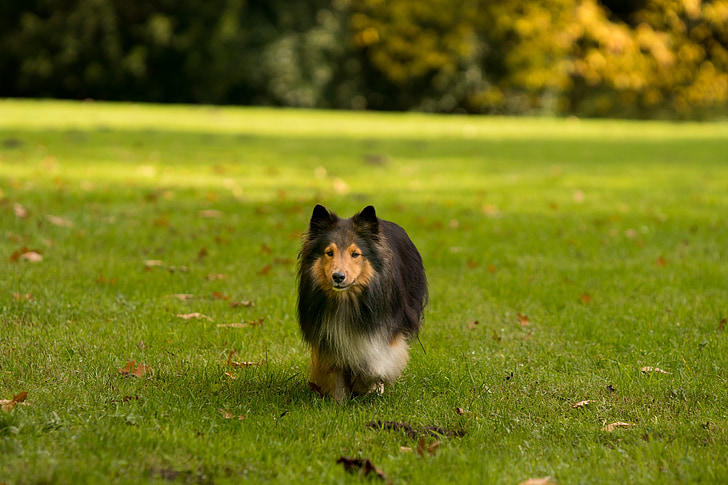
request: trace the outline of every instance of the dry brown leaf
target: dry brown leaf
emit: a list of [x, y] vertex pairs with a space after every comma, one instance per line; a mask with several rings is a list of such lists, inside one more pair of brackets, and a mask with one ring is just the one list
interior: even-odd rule
[[233, 380], [236, 380], [237, 378], [238, 377], [229, 372], [224, 372], [225, 375]]
[[217, 280], [221, 280], [225, 278], [225, 275], [223, 274], [216, 273], [212, 273], [207, 275], [207, 280], [212, 280], [210, 281]]
[[229, 303], [230, 307], [236, 308], [237, 307], [252, 307], [256, 305], [253, 302], [245, 300], [241, 301], [234, 301]]
[[488, 271], [491, 273], [495, 273], [497, 270], [496, 266], [492, 264], [488, 266]]
[[231, 297], [220, 292], [216, 291], [213, 291], [211, 295], [214, 300], [229, 300]]
[[132, 372], [132, 375], [137, 376], [135, 377], [141, 378], [145, 377], [151, 370], [147, 365], [143, 364], [139, 364]]
[[441, 444], [440, 440], [432, 443], [427, 444], [424, 436], [418, 441], [417, 452], [420, 457], [425, 457], [426, 454], [431, 456], [435, 454]]
[[480, 322], [476, 320], [476, 321], [471, 322], [469, 325], [470, 330], [474, 330], [477, 326], [479, 323]]
[[249, 326], [248, 324], [239, 322], [235, 322], [237, 323], [217, 324], [216, 327], [219, 328], [244, 328]]
[[43, 257], [41, 253], [37, 251], [31, 250], [20, 255], [19, 259], [22, 260], [27, 261], [31, 263], [37, 263], [42, 261]]
[[640, 369], [642, 373], [650, 373], [650, 372], [666, 374], [672, 374], [672, 373], [659, 368], [649, 366], [645, 366]]
[[461, 416], [472, 416], [476, 418], [477, 420], [477, 415], [471, 411], [468, 410], [460, 407], [456, 407], [455, 410], [456, 414], [460, 415]]
[[14, 396], [9, 400], [0, 400], [0, 408], [5, 412], [10, 412], [14, 408], [16, 404], [22, 403], [26, 400], [28, 392], [24, 391]]
[[223, 213], [221, 211], [213, 209], [209, 209], [205, 210], [201, 210], [197, 212], [200, 217], [207, 218], [214, 218], [218, 219], [223, 217]]
[[603, 431], [610, 432], [611, 432], [618, 428], [626, 428], [630, 427], [635, 426], [635, 424], [623, 422], [615, 422], [607, 425], [600, 429]]
[[18, 301], [27, 300], [25, 301], [30, 301], [34, 299], [34, 297], [32, 293], [24, 293], [26, 294], [18, 293], [13, 293], [12, 295], [15, 300]]
[[194, 313], [182, 314], [176, 314], [176, 318], [177, 317], [187, 320], [194, 319], [205, 319], [209, 321], [213, 320], [209, 317], [205, 315], [198, 312], [192, 312]]
[[146, 268], [159, 267], [163, 265], [163, 262], [160, 260], [144, 260], [144, 265]]
[[24, 219], [28, 217], [28, 212], [27, 210], [22, 204], [18, 203], [14, 203], [13, 206], [13, 211], [16, 217], [20, 219]]
[[225, 419], [231, 419], [235, 416], [232, 413], [221, 408], [218, 408], [218, 410], [222, 415]]
[[667, 260], [663, 257], [661, 256], [657, 258], [656, 265], [662, 267], [663, 267], [667, 265]]
[[175, 298], [176, 298], [182, 301], [192, 300], [195, 296], [192, 294], [173, 294], [168, 296]]
[[73, 227], [73, 223], [71, 221], [64, 218], [51, 215], [45, 215], [46, 219], [52, 224], [59, 227], [64, 227], [69, 228]]
[[527, 315], [519, 313], [517, 313], [517, 316], [519, 320], [520, 325], [523, 326], [528, 326], [529, 324], [529, 318]]
[[589, 294], [585, 292], [585, 293], [581, 295], [580, 300], [583, 304], [587, 305], [591, 303], [592, 299], [592, 298]]
[[724, 318], [719, 322], [718, 329], [719, 331], [723, 331], [727, 322], [727, 320], [728, 319]]
[[135, 359], [128, 362], [124, 368], [119, 369], [119, 373], [124, 376], [128, 377], [132, 377], [143, 378], [152, 371], [147, 365], [143, 364], [136, 365]]
[[269, 265], [264, 266], [257, 274], [261, 276], [265, 276], [269, 274], [272, 268], [272, 265], [269, 264]]
[[413, 451], [411, 447], [401, 446], [400, 447], [400, 451], [406, 453], [412, 453]]
[[583, 408], [590, 404], [594, 402], [593, 400], [585, 400], [571, 405], [572, 408]]

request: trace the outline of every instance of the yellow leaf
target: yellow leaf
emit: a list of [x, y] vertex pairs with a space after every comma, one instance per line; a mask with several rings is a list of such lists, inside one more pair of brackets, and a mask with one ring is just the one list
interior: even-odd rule
[[623, 422], [615, 422], [607, 425], [600, 429], [603, 431], [610, 432], [611, 432], [618, 428], [626, 428], [630, 427], [635, 426], [635, 424]]

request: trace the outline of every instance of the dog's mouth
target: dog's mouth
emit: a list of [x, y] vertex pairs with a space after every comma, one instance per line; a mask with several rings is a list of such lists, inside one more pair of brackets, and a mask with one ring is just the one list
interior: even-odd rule
[[339, 291], [345, 291], [349, 289], [353, 284], [353, 282], [348, 284], [344, 283], [332, 283], [332, 286], [334, 290]]

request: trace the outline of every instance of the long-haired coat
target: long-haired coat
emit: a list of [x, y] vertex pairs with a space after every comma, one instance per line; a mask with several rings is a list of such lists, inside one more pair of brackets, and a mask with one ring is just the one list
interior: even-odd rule
[[409, 340], [416, 337], [421, 326], [424, 307], [428, 296], [427, 283], [421, 256], [404, 230], [396, 224], [377, 218], [374, 207], [368, 206], [350, 219], [343, 219], [320, 205], [316, 205], [299, 255], [298, 288], [298, 317], [304, 340], [310, 345], [312, 354], [311, 387], [340, 401], [347, 391], [356, 394], [364, 394], [374, 389], [381, 391], [400, 376], [409, 359]]

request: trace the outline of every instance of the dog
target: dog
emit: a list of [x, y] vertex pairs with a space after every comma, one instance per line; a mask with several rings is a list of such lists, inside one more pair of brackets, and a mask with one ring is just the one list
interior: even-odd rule
[[321, 205], [315, 205], [308, 228], [304, 236], [298, 259], [298, 319], [303, 338], [311, 350], [311, 387], [322, 395], [329, 395], [341, 403], [345, 395], [363, 395], [373, 390], [383, 393], [385, 385], [391, 385], [399, 378], [409, 359], [409, 341], [417, 337], [423, 322], [423, 312], [428, 299], [427, 281], [421, 255], [405, 231], [397, 224], [378, 218], [374, 207], [368, 206], [348, 220], [341, 218]]

